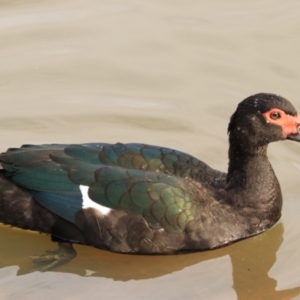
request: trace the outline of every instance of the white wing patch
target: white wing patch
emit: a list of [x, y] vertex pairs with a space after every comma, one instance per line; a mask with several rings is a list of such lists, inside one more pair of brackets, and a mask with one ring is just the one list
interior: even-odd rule
[[89, 198], [88, 193], [89, 186], [80, 185], [80, 189], [82, 196], [83, 201], [82, 206], [84, 208], [93, 208], [99, 211], [104, 215], [107, 215], [113, 209], [98, 204]]

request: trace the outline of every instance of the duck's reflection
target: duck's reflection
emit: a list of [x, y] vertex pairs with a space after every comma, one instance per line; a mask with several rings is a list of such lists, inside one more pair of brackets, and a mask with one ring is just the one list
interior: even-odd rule
[[284, 230], [282, 222], [270, 230], [258, 236], [233, 245], [227, 250], [231, 258], [233, 270], [233, 286], [238, 296], [238, 299], [270, 299], [275, 300], [284, 299], [288, 299], [300, 294], [300, 287], [284, 290], [276, 291], [277, 281], [274, 279], [269, 277], [268, 273], [276, 261], [276, 253], [283, 241], [283, 234]]
[[[140, 280], [154, 278], [173, 273], [205, 261], [229, 255], [232, 262], [233, 286], [239, 299], [287, 299], [300, 294], [300, 287], [285, 290], [275, 291], [277, 283], [275, 279], [269, 277], [268, 273], [276, 260], [276, 253], [283, 241], [283, 234], [284, 230], [282, 222], [270, 230], [263, 234], [234, 244], [217, 250], [178, 255], [161, 256], [129, 255], [123, 255], [82, 246], [77, 246], [78, 257], [68, 264], [57, 269], [53, 272], [64, 272], [86, 276], [86, 270], [91, 270], [92, 277], [100, 277], [111, 278], [117, 281]], [[1, 227], [0, 232], [1, 244], [5, 246], [0, 248], [0, 268], [18, 263], [20, 267], [19, 275], [32, 272], [32, 267], [28, 256], [34, 253], [43, 252], [49, 245], [48, 238], [34, 234], [28, 235], [21, 231]], [[26, 247], [20, 248], [21, 242], [27, 240]], [[19, 247], [19, 251], [12, 252], [13, 247]], [[219, 274], [219, 276], [229, 276], [226, 274]], [[201, 277], [196, 279], [201, 280]]]

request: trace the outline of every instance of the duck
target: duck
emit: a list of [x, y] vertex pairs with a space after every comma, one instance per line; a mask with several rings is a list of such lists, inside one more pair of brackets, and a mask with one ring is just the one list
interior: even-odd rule
[[117, 144], [99, 143], [71, 144], [24, 145], [19, 148], [11, 148], [0, 155], [0, 222], [20, 228], [50, 234], [53, 241], [58, 242], [58, 249], [49, 251], [39, 256], [32, 256], [34, 263], [43, 264], [43, 270], [48, 270], [75, 257], [76, 253], [72, 245], [77, 243], [115, 252], [137, 254], [173, 254], [183, 252], [215, 249], [261, 233], [272, 227], [280, 219], [282, 207], [282, 195], [280, 185], [267, 156], [268, 143], [284, 140], [300, 142], [300, 119], [294, 106], [287, 100], [279, 95], [267, 93], [260, 93], [251, 96], [240, 102], [230, 120], [228, 128], [229, 142], [229, 164], [227, 173], [213, 169], [200, 160], [184, 152], [163, 147], [136, 143]]

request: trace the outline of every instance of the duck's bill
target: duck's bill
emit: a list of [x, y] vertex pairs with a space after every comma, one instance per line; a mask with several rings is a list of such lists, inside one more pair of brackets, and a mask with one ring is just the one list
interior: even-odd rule
[[296, 134], [291, 134], [287, 136], [287, 139], [300, 142], [300, 134], [298, 133]]

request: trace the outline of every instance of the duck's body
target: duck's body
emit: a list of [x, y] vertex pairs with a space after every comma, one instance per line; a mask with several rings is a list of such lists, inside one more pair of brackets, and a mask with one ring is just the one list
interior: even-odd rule
[[286, 139], [299, 140], [298, 127], [300, 121], [294, 108], [288, 101], [278, 96], [269, 94], [257, 94], [241, 102], [229, 125], [229, 138], [230, 142], [228, 174], [214, 170], [199, 160], [187, 154], [166, 148], [139, 144], [100, 144], [24, 146], [18, 149], [10, 149], [0, 156], [3, 168], [0, 172], [0, 222], [23, 228], [49, 233], [58, 241], [85, 244], [117, 252], [140, 253], [172, 253], [184, 250], [201, 250], [215, 248], [262, 232], [274, 225], [281, 215], [282, 198], [279, 184], [266, 155], [268, 142]]
[[[181, 152], [159, 147], [137, 144], [84, 144], [80, 145], [60, 145], [24, 146], [19, 149], [12, 149], [1, 156], [4, 169], [0, 176], [4, 190], [1, 195], [3, 207], [0, 211], [0, 221], [20, 227], [52, 234], [55, 239], [86, 244], [119, 252], [154, 253], [170, 253], [182, 250], [189, 250], [213, 248], [249, 234], [246, 227], [241, 224], [241, 215], [233, 213], [231, 219], [227, 220], [230, 206], [217, 200], [219, 187], [224, 186], [226, 177], [223, 173], [214, 170], [195, 158]], [[18, 186], [10, 183], [9, 179], [13, 180]], [[218, 226], [222, 223], [222, 229]]]

